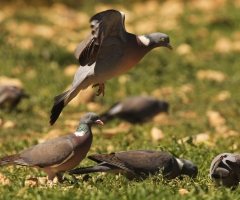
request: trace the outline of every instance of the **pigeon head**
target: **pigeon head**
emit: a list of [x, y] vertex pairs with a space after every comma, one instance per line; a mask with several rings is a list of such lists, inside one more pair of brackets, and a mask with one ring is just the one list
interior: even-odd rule
[[94, 124], [98, 124], [103, 125], [105, 124], [99, 119], [98, 115], [92, 112], [88, 112], [90, 113], [86, 113], [81, 119], [80, 124], [88, 124], [90, 126]]
[[146, 46], [153, 47], [151, 48], [162, 47], [166, 47], [170, 49], [171, 50], [173, 49], [171, 45], [170, 46], [170, 41], [169, 37], [165, 34], [163, 33], [157, 32], [155, 33], [150, 34], [139, 36], [138, 35], [138, 40], [139, 38], [141, 42]]
[[168, 113], [169, 105], [167, 102], [163, 101], [159, 101], [159, 107], [162, 112], [164, 112]]
[[178, 163], [181, 173], [182, 174], [184, 174], [190, 176], [192, 178], [196, 178], [196, 177], [198, 173], [198, 169], [196, 165], [192, 162], [188, 160], [182, 159], [176, 159]]

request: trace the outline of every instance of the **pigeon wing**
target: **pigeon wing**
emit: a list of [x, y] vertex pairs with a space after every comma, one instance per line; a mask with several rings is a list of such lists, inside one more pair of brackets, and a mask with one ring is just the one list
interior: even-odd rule
[[[112, 43], [117, 43], [115, 42], [119, 40], [118, 39], [114, 39], [111, 37], [118, 37], [121, 41], [126, 42], [125, 33], [124, 23], [125, 17], [124, 13], [114, 10], [108, 10], [99, 13], [93, 16], [90, 20], [92, 31], [87, 37], [87, 38], [78, 45], [74, 53], [76, 57], [77, 58], [78, 58], [81, 66], [90, 65], [92, 65], [97, 59], [99, 55], [104, 53], [105, 54], [108, 52], [109, 48], [109, 41]], [[103, 57], [103, 54], [102, 56], [99, 57]], [[105, 51], [104, 49], [105, 46]]]

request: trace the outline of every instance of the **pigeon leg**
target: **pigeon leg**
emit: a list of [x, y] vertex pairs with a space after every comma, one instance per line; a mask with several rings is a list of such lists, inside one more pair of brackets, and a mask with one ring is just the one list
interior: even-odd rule
[[104, 93], [105, 87], [104, 83], [97, 83], [99, 84], [95, 84], [91, 87], [93, 88], [98, 86], [99, 88], [96, 95], [98, 96], [102, 94], [103, 97], [105, 93], [105, 91]]
[[56, 173], [57, 178], [59, 183], [63, 183], [63, 172], [60, 172]]

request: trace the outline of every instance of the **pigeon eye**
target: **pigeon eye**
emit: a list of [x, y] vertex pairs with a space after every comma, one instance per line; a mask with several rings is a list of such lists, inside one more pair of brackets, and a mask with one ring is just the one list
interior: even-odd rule
[[160, 38], [161, 41], [164, 41], [164, 38]]

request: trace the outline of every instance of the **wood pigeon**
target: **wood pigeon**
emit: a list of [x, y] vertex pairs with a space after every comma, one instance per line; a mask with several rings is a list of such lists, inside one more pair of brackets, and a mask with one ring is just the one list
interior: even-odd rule
[[144, 150], [132, 150], [130, 151], [123, 151], [107, 154], [96, 154], [88, 156], [88, 158], [98, 163], [97, 165], [92, 166], [84, 168], [78, 168], [70, 171], [69, 174], [82, 174], [96, 172], [105, 172], [118, 173], [122, 174], [131, 180], [135, 179], [144, 179], [150, 175], [156, 175], [161, 172], [165, 178], [169, 179], [173, 179], [180, 175], [184, 174], [194, 178], [198, 175], [198, 169], [196, 165], [190, 161], [173, 157], [173, 156], [165, 152], [160, 151]]
[[10, 109], [11, 110], [15, 108], [21, 100], [23, 98], [29, 98], [29, 96], [28, 95], [24, 93], [24, 90], [15, 86], [11, 85], [0, 85], [0, 107], [9, 107]]
[[42, 170], [46, 172], [51, 185], [54, 178], [56, 175], [60, 183], [62, 181], [62, 176], [65, 171], [70, 170], [76, 167], [86, 156], [91, 146], [93, 137], [91, 130], [91, 126], [94, 124], [99, 124], [103, 125], [103, 123], [95, 113], [90, 112], [84, 115], [81, 119], [76, 131], [72, 134], [51, 139], [44, 142], [31, 147], [17, 154], [4, 157], [0, 159], [0, 166], [15, 165], [25, 166], [30, 167], [34, 167]]
[[90, 19], [91, 29], [91, 33], [76, 47], [75, 54], [76, 58], [79, 59], [80, 65], [75, 75], [70, 89], [62, 94], [54, 97], [54, 104], [51, 110], [50, 125], [53, 125], [59, 116], [64, 107], [82, 90], [86, 89], [89, 85], [93, 84], [93, 87], [100, 86], [97, 95], [104, 94], [104, 82], [125, 73], [134, 67], [148, 52], [157, 47], [166, 47], [172, 50], [169, 37], [165, 34], [160, 32], [143, 35], [137, 35], [127, 32], [124, 25], [125, 17], [124, 13], [116, 10], [106, 10], [95, 15]]
[[240, 156], [239, 154], [223, 153], [218, 155], [212, 160], [212, 162], [210, 168], [210, 178], [216, 182], [218, 186], [219, 185], [223, 185], [223, 186], [236, 188], [237, 187], [240, 180]]
[[148, 121], [156, 115], [162, 112], [168, 112], [169, 105], [166, 101], [158, 100], [152, 97], [148, 96], [134, 96], [136, 97], [131, 97], [124, 100], [120, 102], [114, 104], [109, 110], [104, 113], [100, 115], [100, 119], [105, 123], [115, 118], [116, 117], [127, 121], [131, 123], [140, 123]]

